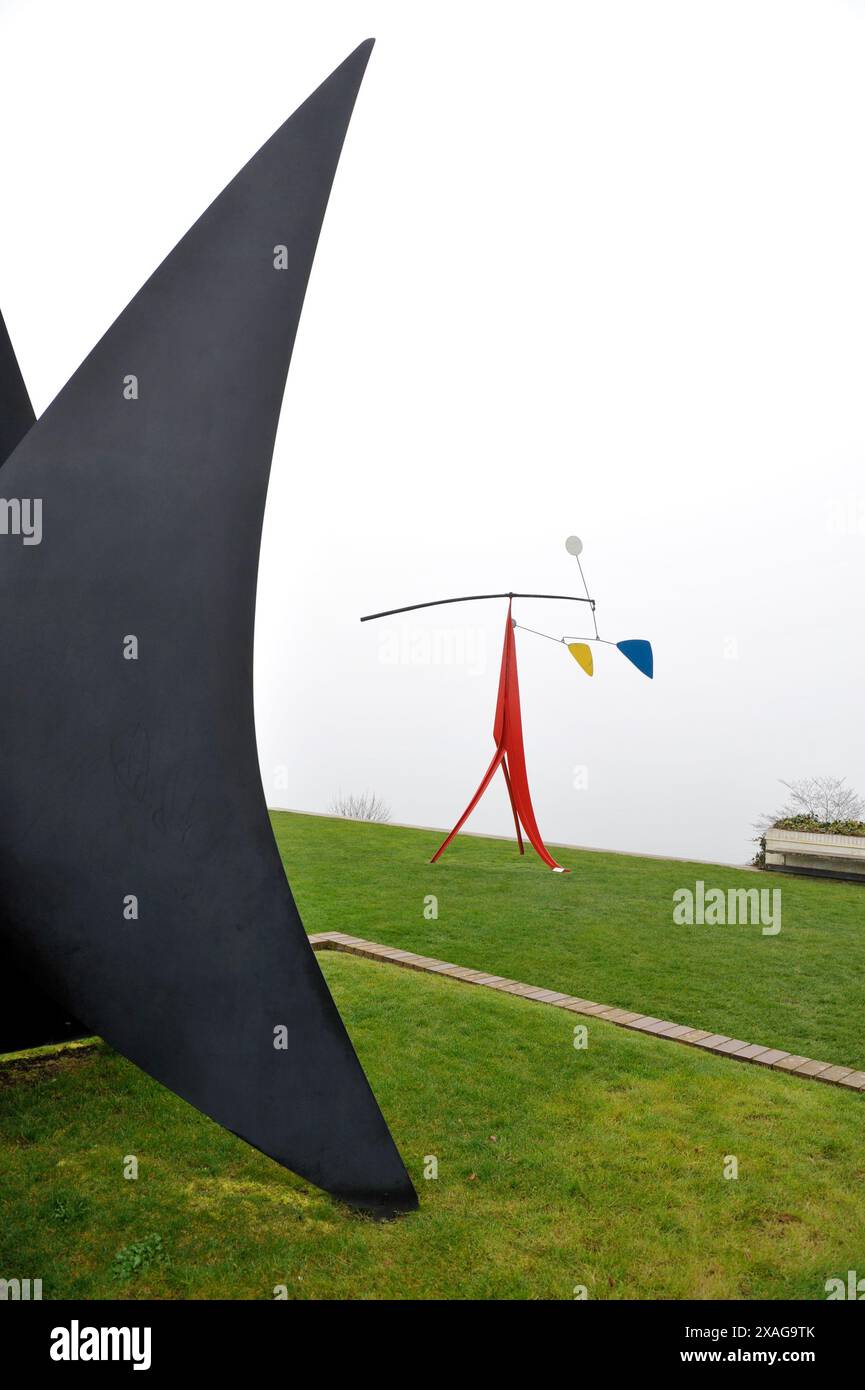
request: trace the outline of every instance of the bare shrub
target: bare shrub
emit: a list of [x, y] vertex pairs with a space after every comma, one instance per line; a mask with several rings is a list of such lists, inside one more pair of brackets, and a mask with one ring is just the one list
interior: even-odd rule
[[348, 819], [378, 823], [384, 823], [390, 821], [390, 808], [382, 799], [370, 793], [344, 795], [340, 792], [332, 798], [330, 810], [336, 815]]
[[773, 814], [764, 814], [754, 826], [762, 831], [780, 822], [802, 817], [823, 824], [861, 820], [865, 814], [865, 801], [846, 783], [846, 779], [832, 776], [800, 778], [788, 783], [781, 778], [781, 785], [787, 788], [789, 794], [784, 806]]

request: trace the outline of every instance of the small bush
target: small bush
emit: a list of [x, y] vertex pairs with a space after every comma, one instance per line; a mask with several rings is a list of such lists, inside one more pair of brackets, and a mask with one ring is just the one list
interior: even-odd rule
[[331, 801], [331, 810], [338, 816], [350, 819], [379, 823], [384, 823], [390, 820], [390, 808], [378, 797], [370, 793], [344, 796], [341, 792]]
[[804, 777], [790, 782], [781, 779], [781, 785], [787, 788], [788, 796], [786, 803], [772, 814], [763, 814], [754, 827], [762, 831], [770, 827], [779, 826], [783, 821], [806, 817], [824, 826], [831, 823], [860, 821], [865, 813], [865, 800], [852, 788], [847, 785], [846, 779], [833, 776]]
[[800, 814], [780, 818], [774, 821], [773, 828], [805, 832], [821, 833], [852, 836], [865, 836], [865, 822], [858, 820], [842, 820], [822, 821], [806, 814]]

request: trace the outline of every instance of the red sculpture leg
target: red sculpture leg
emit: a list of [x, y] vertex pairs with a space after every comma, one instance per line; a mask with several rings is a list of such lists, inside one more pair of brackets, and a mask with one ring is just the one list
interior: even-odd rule
[[524, 847], [520, 823], [515, 802], [507, 765], [507, 759], [503, 758], [502, 765], [502, 769], [506, 783], [514, 819], [516, 833], [520, 854], [524, 855]]
[[517, 812], [531, 844], [542, 860], [552, 871], [567, 872], [550, 855], [542, 839], [533, 810], [528, 781], [523, 740], [515, 639], [509, 604], [503, 658], [505, 669], [504, 692], [504, 720], [503, 741], [507, 754], [511, 781]]
[[431, 862], [436, 862], [465, 823], [489, 785], [498, 766], [502, 766], [513, 810], [520, 852], [524, 852], [520, 827], [521, 823], [532, 846], [546, 865], [556, 872], [570, 872], [555, 861], [545, 847], [535, 818], [529, 789], [523, 740], [514, 630], [509, 602], [506, 624], [494, 727], [496, 750], [491, 763], [479, 787], [462, 816], [436, 852]]
[[466, 809], [452, 830], [435, 853], [430, 862], [435, 863], [458, 833], [482, 797], [504, 756], [503, 750], [498, 747], [492, 761], [481, 783]]

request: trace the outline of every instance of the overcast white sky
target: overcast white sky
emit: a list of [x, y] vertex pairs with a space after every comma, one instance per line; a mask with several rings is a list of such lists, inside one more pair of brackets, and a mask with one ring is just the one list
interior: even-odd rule
[[[363, 37], [378, 37], [337, 177], [295, 350], [274, 462], [258, 593], [256, 707], [263, 780], [270, 804], [325, 811], [334, 792], [373, 790], [389, 802], [394, 820], [449, 827], [489, 761], [504, 604], [438, 610], [396, 626], [359, 625], [362, 611], [492, 589], [580, 592], [564, 536], [579, 533], [603, 636], [651, 638], [657, 678], [650, 684], [613, 649], [600, 648], [592, 682], [556, 646], [518, 634], [525, 736], [535, 808], [547, 840], [744, 862], [753, 818], [780, 800], [777, 778], [836, 772], [865, 792], [862, 608], [865, 551], [865, 6], [845, 0], [570, 0], [566, 3], [285, 2], [0, 0], [0, 127], [3, 131], [0, 300], [37, 409], [41, 412], [163, 256], [267, 136]], [[581, 630], [576, 605], [519, 604], [517, 617], [556, 634]], [[504, 787], [493, 788], [469, 828], [512, 832]]]

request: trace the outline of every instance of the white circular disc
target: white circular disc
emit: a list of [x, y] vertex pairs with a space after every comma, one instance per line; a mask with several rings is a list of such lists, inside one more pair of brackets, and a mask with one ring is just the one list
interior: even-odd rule
[[567, 552], [572, 556], [577, 557], [581, 554], [583, 547], [582, 541], [576, 536], [569, 536], [565, 543]]

